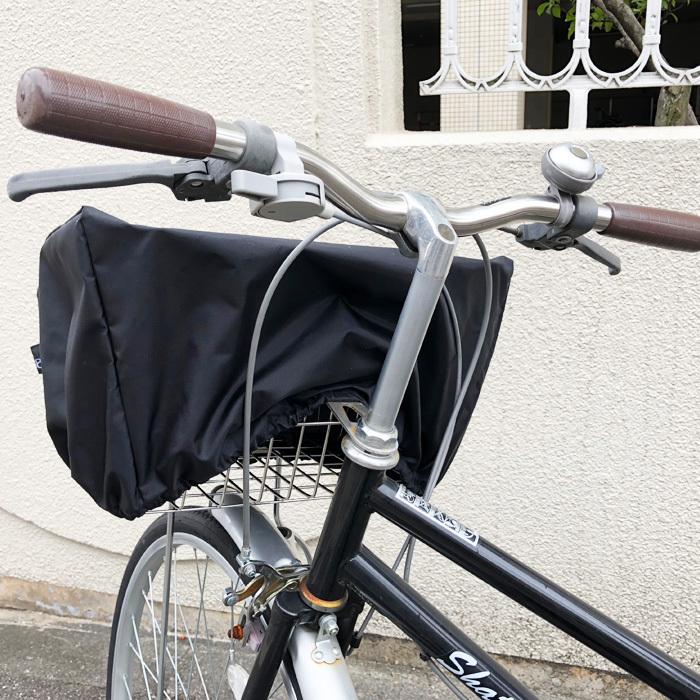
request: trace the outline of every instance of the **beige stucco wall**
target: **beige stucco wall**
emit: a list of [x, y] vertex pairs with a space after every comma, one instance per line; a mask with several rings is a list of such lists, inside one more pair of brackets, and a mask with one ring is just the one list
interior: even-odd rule
[[[575, 252], [545, 255], [518, 248], [501, 234], [487, 236], [491, 252], [510, 255], [517, 262], [510, 301], [490, 373], [462, 451], [434, 498], [451, 514], [689, 663], [700, 667], [700, 480], [698, 476], [700, 419], [700, 274], [697, 257], [612, 243], [625, 262], [625, 273], [614, 279]], [[0, 14], [0, 115], [5, 175], [32, 168], [139, 159], [143, 156], [22, 132], [14, 118], [14, 86], [23, 68], [37, 64], [59, 67], [158, 93], [233, 119], [242, 115], [266, 121], [323, 151], [366, 183], [384, 189], [421, 189], [438, 194], [447, 203], [476, 202], [514, 192], [543, 190], [538, 163], [544, 145], [563, 138], [584, 140], [609, 167], [597, 196], [699, 211], [700, 129], [606, 131], [567, 135], [554, 132], [495, 134], [400, 134], [397, 3], [360, 0], [297, 3], [107, 0], [67, 3], [32, 0], [6, 6]], [[0, 469], [0, 573], [108, 592], [116, 591], [127, 552], [146, 523], [122, 523], [102, 512], [71, 481], [44, 431], [41, 387], [28, 348], [38, 337], [35, 295], [38, 251], [45, 235], [86, 203], [137, 223], [296, 235], [308, 229], [252, 220], [243, 201], [226, 204], [182, 204], [158, 186], [139, 186], [126, 191], [72, 193], [33, 198], [20, 205], [1, 200], [3, 266], [0, 275]], [[545, 625], [419, 548], [414, 582], [491, 651], [596, 664], [596, 658]], [[392, 529], [373, 522], [371, 540], [386, 557], [393, 556], [398, 540]], [[290, 517], [310, 539], [321, 527], [290, 509]], [[333, 239], [368, 241], [367, 235], [347, 229], [333, 234]], [[464, 240], [462, 251], [470, 255], [474, 248]]]

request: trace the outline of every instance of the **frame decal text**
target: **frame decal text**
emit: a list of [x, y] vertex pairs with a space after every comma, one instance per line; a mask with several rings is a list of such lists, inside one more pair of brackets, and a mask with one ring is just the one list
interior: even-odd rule
[[396, 493], [396, 497], [408, 503], [415, 508], [429, 516], [441, 525], [455, 534], [466, 543], [475, 548], [477, 547], [479, 540], [479, 534], [463, 525], [458, 521], [441, 511], [436, 507], [432, 505], [420, 496], [410, 491], [401, 483]]

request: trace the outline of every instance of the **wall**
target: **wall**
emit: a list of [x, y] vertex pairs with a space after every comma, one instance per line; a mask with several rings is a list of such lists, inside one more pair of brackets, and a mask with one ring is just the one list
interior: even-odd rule
[[[684, 660], [699, 667], [700, 609], [700, 487], [697, 475], [700, 414], [700, 301], [697, 257], [611, 242], [624, 261], [625, 272], [616, 279], [576, 252], [544, 254], [520, 249], [501, 233], [486, 236], [491, 252], [510, 255], [517, 263], [510, 300], [492, 367], [462, 450], [435, 498], [449, 513]], [[545, 145], [562, 138], [584, 141], [609, 168], [596, 196], [698, 211], [699, 129], [447, 134], [401, 134], [398, 3], [361, 0], [296, 3], [260, 2], [40, 2], [33, 0], [3, 8], [0, 119], [6, 174], [43, 167], [139, 160], [144, 156], [22, 132], [14, 117], [14, 86], [24, 67], [46, 64], [152, 91], [232, 119], [242, 115], [263, 120], [322, 151], [365, 183], [383, 189], [420, 189], [438, 194], [446, 203], [476, 202], [516, 192], [544, 190], [538, 161]], [[311, 226], [288, 227], [250, 219], [246, 204], [182, 204], [156, 185], [121, 191], [70, 193], [33, 198], [20, 205], [1, 200], [4, 241], [0, 313], [1, 400], [0, 574], [114, 593], [127, 555], [145, 522], [122, 523], [101, 512], [71, 481], [44, 431], [41, 385], [28, 350], [38, 337], [35, 293], [38, 251], [45, 235], [86, 203], [137, 223], [297, 236]], [[414, 582], [491, 651], [598, 665], [597, 657], [418, 548]], [[392, 529], [372, 523], [372, 545], [389, 559], [399, 540]], [[317, 535], [321, 525], [289, 507], [290, 518], [308, 539]], [[344, 228], [330, 239], [369, 241], [368, 235]], [[462, 253], [473, 254], [473, 246], [463, 241]]]

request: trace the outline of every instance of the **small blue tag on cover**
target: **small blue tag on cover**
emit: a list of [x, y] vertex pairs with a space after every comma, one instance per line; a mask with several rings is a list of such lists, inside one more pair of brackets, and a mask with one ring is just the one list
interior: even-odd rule
[[40, 345], [36, 344], [30, 348], [33, 356], [36, 369], [39, 374], [42, 374], [42, 362], [40, 354]]

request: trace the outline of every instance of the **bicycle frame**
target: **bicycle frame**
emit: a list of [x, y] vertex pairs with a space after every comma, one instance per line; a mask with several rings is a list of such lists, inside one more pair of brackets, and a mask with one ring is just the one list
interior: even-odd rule
[[[700, 676], [635, 634], [520, 562], [401, 485], [348, 461], [345, 466], [320, 539], [326, 545], [317, 551], [311, 575], [318, 581], [335, 581], [330, 590], [336, 593], [346, 587], [362, 601], [373, 606], [417, 643], [424, 654], [480, 697], [504, 700], [531, 700], [536, 697], [506, 670], [361, 543], [371, 514], [381, 516], [469, 572], [668, 697], [688, 700], [700, 698]], [[284, 653], [285, 643], [302, 613], [290, 613], [287, 606], [283, 624], [273, 616], [266, 635], [277, 639], [276, 653], [259, 656], [244, 697], [265, 697], [264, 685], [257, 686], [258, 679], [273, 678]], [[358, 607], [349, 605], [347, 615], [341, 610], [338, 615], [339, 628], [351, 630], [359, 612]], [[340, 639], [343, 650], [347, 650], [349, 640], [347, 632]]]
[[[308, 577], [297, 592], [282, 593], [275, 601], [265, 638], [257, 656], [243, 696], [244, 700], [258, 700], [267, 696], [276, 673], [286, 653], [296, 625], [315, 620], [319, 613], [337, 613], [340, 645], [345, 652], [363, 601], [375, 607], [416, 642], [426, 656], [479, 697], [501, 700], [532, 700], [532, 693], [374, 555], [361, 545], [371, 514], [379, 515], [576, 639], [668, 697], [699, 700], [700, 676], [538, 573], [530, 569], [415, 494], [383, 476], [398, 460], [398, 444], [394, 423], [423, 338], [451, 264], [456, 236], [444, 212], [433, 200], [421, 195], [408, 195], [409, 213], [404, 231], [414, 240], [419, 253], [416, 271], [368, 411], [348, 431], [342, 446], [347, 458], [330, 505]], [[348, 591], [357, 599], [348, 604]]]
[[[370, 495], [370, 508], [474, 575], [657, 690], [673, 698], [700, 698], [700, 676], [624, 627], [538, 573], [526, 566], [403, 487], [385, 479]], [[499, 686], [497, 682], [499, 667], [463, 634], [457, 647], [446, 637], [439, 638], [438, 645], [424, 651], [440, 661], [455, 675], [467, 674], [467, 686], [471, 672], [478, 670], [465, 659], [465, 654], [490, 671], [493, 684], [502, 695], [518, 698], [532, 697], [529, 692], [524, 694], [517, 687]], [[349, 560], [344, 569], [348, 582], [366, 595], [371, 591], [374, 599], [386, 594], [386, 588], [395, 587], [400, 590], [405, 584], [392, 572], [390, 577], [371, 555], [362, 552]], [[398, 603], [385, 612], [397, 624], [408, 611]], [[442, 621], [439, 615], [429, 617], [434, 621]], [[378, 575], [385, 578], [386, 583], [382, 584]]]

